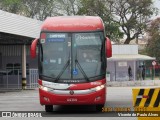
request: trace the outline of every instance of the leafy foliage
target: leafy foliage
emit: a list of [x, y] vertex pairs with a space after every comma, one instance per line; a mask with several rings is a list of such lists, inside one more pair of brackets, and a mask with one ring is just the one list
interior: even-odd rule
[[129, 44], [131, 40], [134, 40], [137, 36], [143, 32], [146, 27], [146, 24], [150, 16], [156, 12], [156, 9], [151, 5], [153, 4], [152, 0], [0, 0], [0, 9], [6, 11], [18, 14], [37, 19], [42, 21], [48, 17], [52, 16], [56, 16], [71, 15], [84, 15], [99, 16], [103, 19], [106, 30], [106, 34], [109, 36], [112, 41], [119, 42], [119, 39], [124, 37], [122, 36], [126, 35], [127, 36], [125, 41], [124, 44]]
[[112, 14], [115, 18], [113, 19], [114, 21], [115, 22], [121, 26], [121, 28], [126, 36], [126, 40], [125, 40], [124, 44], [129, 44], [131, 40], [135, 39], [140, 33], [141, 35], [143, 31], [146, 27], [146, 23], [148, 22], [150, 16], [154, 13], [156, 9], [155, 10], [152, 6], [153, 3], [152, 0], [110, 0], [109, 3], [111, 7], [111, 10]]
[[78, 12], [78, 15], [83, 15], [96, 16], [100, 16], [104, 22], [104, 24], [106, 31], [106, 35], [109, 36], [110, 39], [115, 42], [119, 43], [119, 39], [122, 38], [123, 38], [123, 34], [120, 30], [119, 28], [120, 26], [116, 23], [113, 21], [113, 17], [111, 13], [111, 9], [106, 2], [108, 1], [104, 0], [81, 0], [81, 6]]
[[13, 13], [18, 14], [21, 12], [22, 8], [22, 0], [1, 0], [0, 3], [0, 9], [6, 11]]
[[156, 19], [151, 22], [149, 27], [147, 31], [149, 35], [148, 44], [146, 48], [148, 55], [155, 57], [156, 57], [156, 58], [160, 63], [160, 48], [159, 50], [160, 46], [160, 18], [158, 18]]
[[[156, 12], [156, 9], [151, 5], [153, 4], [152, 0], [93, 0], [81, 0], [81, 4], [82, 6], [79, 11], [80, 14], [93, 15], [97, 15], [101, 17], [105, 23], [106, 29], [110, 36], [112, 36], [111, 38], [115, 40], [120, 38], [124, 36], [122, 35], [125, 34], [126, 35], [126, 39], [124, 43], [125, 44], [129, 44], [131, 40], [134, 40], [139, 34], [143, 34], [142, 33], [146, 27], [146, 24], [149, 18], [152, 14]], [[121, 30], [118, 29], [121, 28]], [[120, 31], [122, 30], [123, 32]]]

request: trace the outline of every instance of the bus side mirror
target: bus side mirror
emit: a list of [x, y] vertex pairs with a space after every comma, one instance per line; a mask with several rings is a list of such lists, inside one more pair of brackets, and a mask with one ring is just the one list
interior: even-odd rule
[[34, 39], [34, 40], [31, 45], [30, 51], [31, 55], [31, 58], [35, 58], [36, 56], [36, 49], [38, 41], [38, 38]]
[[106, 46], [105, 44], [106, 48], [106, 57], [108, 58], [112, 57], [112, 45], [110, 40], [107, 36], [106, 38], [106, 44], [105, 42]]

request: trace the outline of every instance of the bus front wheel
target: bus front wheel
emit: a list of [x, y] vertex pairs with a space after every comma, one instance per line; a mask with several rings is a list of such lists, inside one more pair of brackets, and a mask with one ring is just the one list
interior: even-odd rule
[[45, 105], [45, 111], [48, 112], [52, 112], [53, 110], [53, 105]]

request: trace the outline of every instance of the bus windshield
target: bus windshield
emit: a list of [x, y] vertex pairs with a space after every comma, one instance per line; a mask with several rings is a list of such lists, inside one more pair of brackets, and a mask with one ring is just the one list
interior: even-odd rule
[[40, 76], [44, 76], [52, 81], [56, 80], [56, 82], [65, 80], [66, 81], [72, 80], [81, 82], [82, 81], [93, 81], [103, 76], [104, 77], [106, 70], [106, 61], [104, 49], [105, 48], [104, 43], [105, 41], [103, 32], [88, 32], [86, 33], [44, 33], [46, 34], [46, 38], [44, 39], [40, 39], [40, 63], [39, 68], [40, 66]]

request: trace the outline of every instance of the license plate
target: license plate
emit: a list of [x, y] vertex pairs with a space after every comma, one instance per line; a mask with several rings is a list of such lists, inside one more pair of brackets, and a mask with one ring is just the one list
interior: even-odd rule
[[69, 98], [68, 97], [67, 102], [77, 102], [78, 101], [77, 98]]

